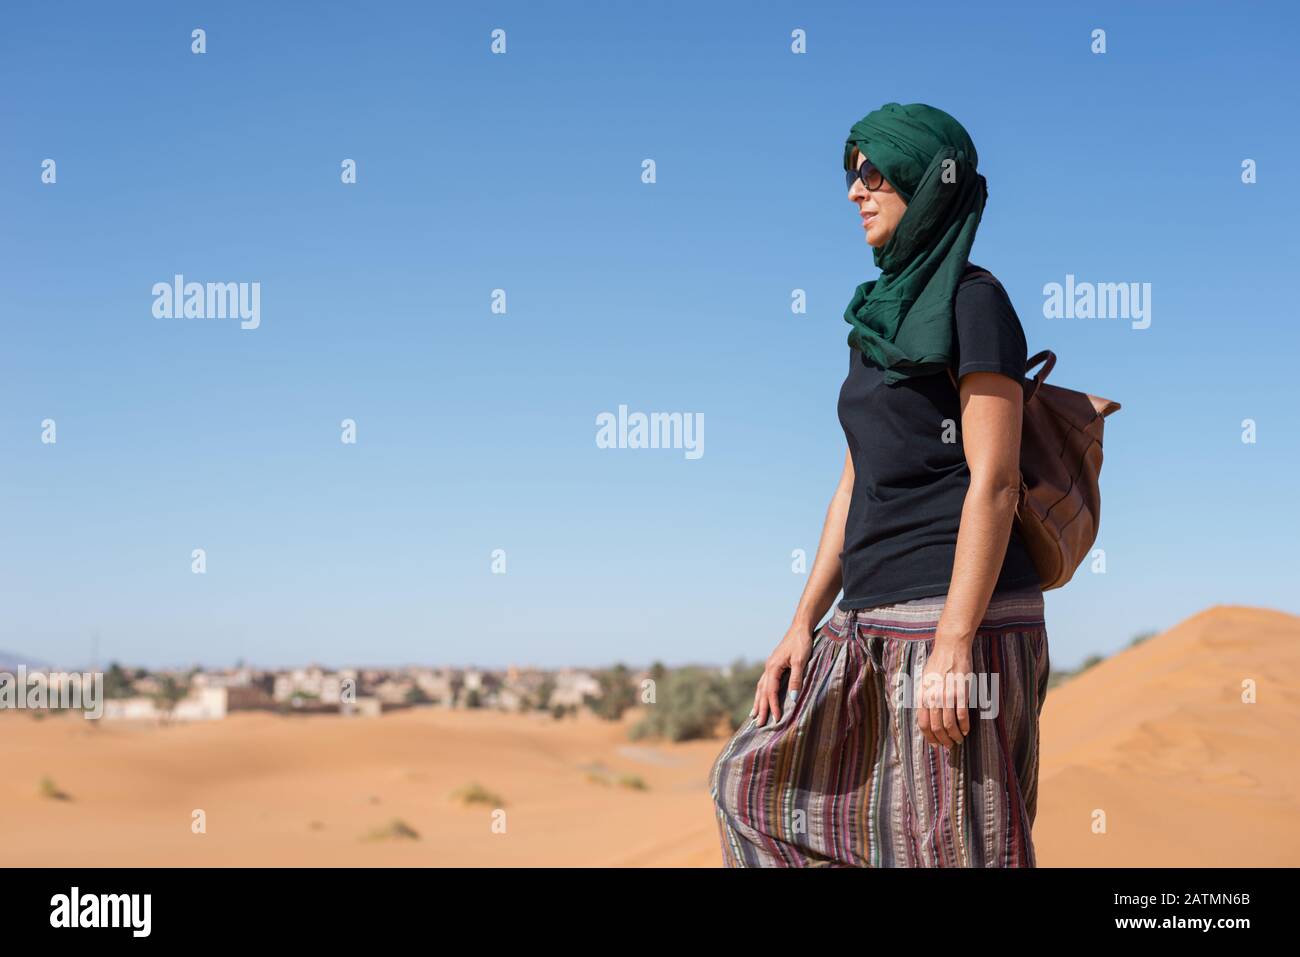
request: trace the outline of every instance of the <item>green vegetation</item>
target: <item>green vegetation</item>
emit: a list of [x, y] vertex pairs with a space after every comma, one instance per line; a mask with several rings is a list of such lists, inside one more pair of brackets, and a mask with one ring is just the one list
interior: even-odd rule
[[452, 793], [452, 799], [467, 805], [474, 804], [484, 804], [494, 808], [500, 808], [505, 807], [505, 801], [500, 795], [490, 791], [476, 781]]
[[49, 799], [66, 801], [71, 799], [69, 794], [60, 790], [50, 776], [44, 776], [40, 782], [39, 788], [41, 796]]
[[122, 699], [134, 695], [134, 691], [131, 678], [118, 662], [112, 662], [104, 677], [104, 695], [106, 699]]
[[644, 716], [629, 732], [630, 738], [661, 737], [675, 742], [714, 736], [722, 723], [730, 724], [732, 730], [740, 725], [736, 717], [743, 703], [743, 714], [747, 716], [752, 700], [755, 677], [745, 689], [745, 676], [734, 673], [726, 679], [712, 670], [692, 666], [666, 671], [657, 684], [656, 702], [644, 707]]
[[631, 679], [631, 672], [624, 664], [618, 663], [612, 668], [597, 672], [596, 677], [601, 689], [599, 696], [588, 695], [584, 696], [584, 702], [597, 716], [610, 720], [619, 720], [626, 711], [637, 704], [637, 690]]
[[649, 789], [647, 783], [638, 775], [627, 773], [621, 774], [616, 777], [611, 768], [599, 761], [595, 761], [579, 766], [579, 770], [586, 772], [586, 780], [590, 783], [608, 787], [616, 782], [619, 786], [634, 790], [644, 791]]
[[164, 674], [159, 681], [160, 688], [152, 697], [157, 708], [166, 716], [170, 717], [175, 707], [188, 693], [188, 686], [178, 682], [172, 674]]
[[731, 667], [729, 676], [726, 680], [724, 693], [729, 704], [729, 731], [733, 732], [748, 720], [750, 711], [753, 707], [756, 687], [764, 669], [764, 662], [758, 662], [747, 665], [741, 660], [737, 660]]
[[543, 678], [536, 693], [536, 704], [537, 710], [549, 710], [551, 697], [556, 687], [556, 683], [553, 677], [548, 672]]
[[407, 840], [419, 840], [419, 834], [412, 827], [402, 820], [394, 818], [388, 824], [372, 829], [362, 840], [375, 841], [394, 839]]

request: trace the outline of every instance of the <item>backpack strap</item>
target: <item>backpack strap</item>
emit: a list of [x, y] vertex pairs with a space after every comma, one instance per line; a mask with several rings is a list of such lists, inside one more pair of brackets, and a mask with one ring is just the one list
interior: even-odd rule
[[1054, 366], [1056, 361], [1055, 353], [1045, 349], [1036, 354], [1027, 361], [1026, 372], [1043, 362], [1043, 367], [1033, 379], [1034, 387], [1026, 398], [1026, 402], [1032, 399]]

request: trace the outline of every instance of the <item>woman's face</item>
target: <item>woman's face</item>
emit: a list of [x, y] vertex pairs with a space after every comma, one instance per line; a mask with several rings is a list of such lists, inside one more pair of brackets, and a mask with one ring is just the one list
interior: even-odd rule
[[[880, 190], [869, 191], [859, 177], [848, 192], [848, 199], [859, 209], [868, 244], [877, 248], [884, 247], [892, 237], [907, 207], [905, 202], [888, 181], [883, 181]], [[861, 165], [864, 157], [855, 149], [852, 155], [851, 163], [855, 168]]]

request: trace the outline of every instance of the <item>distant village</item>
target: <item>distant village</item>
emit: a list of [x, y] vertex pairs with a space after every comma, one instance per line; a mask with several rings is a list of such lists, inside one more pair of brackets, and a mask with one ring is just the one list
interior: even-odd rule
[[[466, 667], [331, 668], [317, 664], [285, 669], [256, 668], [239, 661], [229, 669], [197, 668], [152, 671], [113, 663], [105, 670], [65, 671], [0, 651], [0, 712], [23, 711], [39, 719], [53, 710], [80, 709], [97, 720], [167, 723], [221, 720], [236, 712], [266, 712], [289, 716], [323, 714], [370, 717], [410, 708], [476, 709], [547, 715], [555, 719], [584, 715], [619, 721], [632, 709], [638, 716], [628, 732], [631, 737], [662, 737], [679, 742], [738, 728], [746, 719], [764, 663], [737, 661], [728, 666], [686, 665], [669, 668], [659, 662], [637, 670], [620, 663], [606, 668], [544, 668], [511, 666], [501, 669]], [[89, 684], [93, 689], [93, 702], [79, 692]]]
[[622, 668], [607, 673], [576, 669], [548, 670], [512, 667], [502, 670], [414, 667], [395, 669], [342, 668], [334, 670], [314, 665], [282, 671], [260, 670], [244, 666], [223, 670], [193, 670], [189, 672], [150, 672], [113, 665], [104, 674], [104, 719], [163, 719], [183, 721], [218, 720], [236, 711], [266, 711], [303, 714], [328, 713], [376, 716], [388, 711], [419, 706], [465, 709], [480, 708], [508, 711], [549, 711], [554, 717], [582, 713], [606, 713], [611, 694], [631, 705], [632, 691], [652, 672], [634, 673]]

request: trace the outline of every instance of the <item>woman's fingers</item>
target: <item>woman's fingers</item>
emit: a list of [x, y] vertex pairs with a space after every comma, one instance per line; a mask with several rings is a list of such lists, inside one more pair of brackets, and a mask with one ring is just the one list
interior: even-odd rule
[[965, 681], [958, 681], [956, 687], [955, 704], [957, 725], [961, 741], [969, 735], [970, 729], [967, 694], [967, 686]]
[[[917, 717], [918, 729], [926, 741], [934, 746], [947, 747], [953, 743], [946, 726], [948, 721], [944, 714], [950, 709], [945, 708], [942, 693], [931, 680], [923, 691]], [[953, 726], [955, 730], [955, 717]]]
[[779, 698], [780, 680], [773, 679], [768, 681], [768, 703], [770, 707], [770, 712], [774, 717], [774, 721], [779, 721], [782, 713]]
[[936, 684], [934, 699], [931, 703], [931, 711], [930, 716], [932, 731], [942, 747], [948, 747], [953, 743], [949, 733], [950, 727], [950, 719], [948, 715], [951, 709], [948, 697], [951, 690], [948, 674], [934, 676], [941, 679]]
[[943, 708], [930, 708], [929, 711], [929, 722], [933, 737], [936, 743], [943, 748], [949, 746], [949, 740], [945, 732], [944, 727]]
[[920, 692], [920, 699], [917, 703], [917, 723], [918, 729], [927, 743], [936, 746], [940, 745], [935, 725], [932, 720], [938, 700], [935, 688], [935, 674], [928, 673], [923, 676]]
[[950, 674], [945, 682], [942, 719], [945, 736], [953, 748], [962, 743], [969, 729], [969, 721], [966, 711], [966, 701], [965, 684], [960, 675]]
[[960, 743], [962, 739], [957, 726], [956, 711], [955, 707], [945, 706], [940, 712], [940, 719], [943, 732], [941, 738], [945, 741], [945, 746], [954, 747]]
[[961, 744], [970, 731], [970, 723], [965, 683], [957, 673], [930, 672], [924, 676], [918, 712], [918, 728], [926, 741], [934, 745], [951, 748]]
[[798, 698], [798, 693], [802, 687], [803, 677], [805, 662], [797, 658], [792, 658], [790, 665], [790, 679], [788, 684], [787, 701], [792, 704]]
[[929, 744], [937, 747], [939, 743], [930, 726], [930, 709], [920, 706], [917, 710], [917, 727], [923, 739]]
[[785, 670], [784, 665], [777, 670], [773, 665], [769, 665], [760, 679], [758, 690], [758, 703], [756, 707], [756, 726], [765, 726], [770, 716], [774, 721], [780, 719], [781, 712], [778, 697], [778, 693], [780, 685], [780, 676]]

